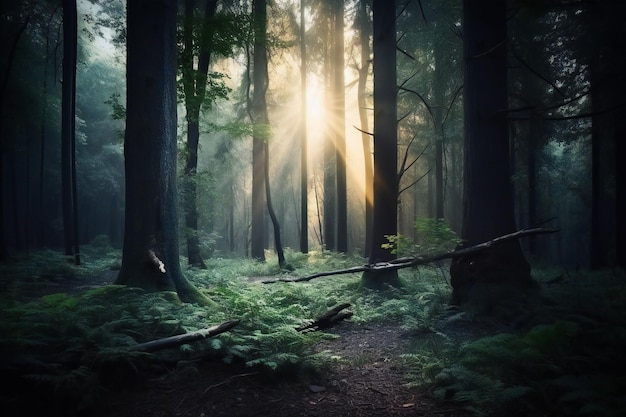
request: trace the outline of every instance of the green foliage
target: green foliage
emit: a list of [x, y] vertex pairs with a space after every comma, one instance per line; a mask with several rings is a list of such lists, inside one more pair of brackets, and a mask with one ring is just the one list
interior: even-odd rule
[[406, 236], [399, 234], [395, 235], [385, 235], [385, 237], [389, 243], [385, 243], [381, 245], [382, 248], [390, 250], [392, 254], [395, 254], [399, 256], [409, 256], [416, 253], [419, 249], [419, 246], [414, 243], [412, 239]]
[[[139, 289], [112, 285], [70, 293], [51, 293], [26, 301], [22, 299], [24, 281], [30, 276], [52, 275], [62, 280], [87, 273], [99, 275], [112, 261], [105, 257], [89, 269], [68, 264], [62, 255], [52, 252], [32, 255], [18, 265], [3, 265], [4, 272], [11, 271], [13, 291], [4, 292], [0, 302], [2, 312], [0, 348], [0, 370], [14, 374], [18, 379], [35, 383], [33, 388], [62, 393], [67, 390], [74, 397], [84, 399], [82, 407], [95, 400], [100, 387], [137, 372], [152, 358], [191, 359], [209, 355], [220, 357], [226, 361], [243, 361], [248, 365], [276, 371], [313, 366], [323, 366], [326, 356], [312, 349], [321, 340], [332, 336], [320, 332], [302, 333], [294, 329], [318, 316], [337, 303], [345, 292], [342, 284], [321, 287], [329, 293], [323, 297], [319, 289], [312, 285], [280, 284], [267, 286], [249, 281], [249, 276], [272, 275], [283, 273], [275, 266], [248, 260], [211, 259], [208, 270], [189, 269], [187, 273], [192, 281], [220, 307], [207, 308], [198, 305], [180, 303], [173, 292], [146, 293]], [[127, 351], [128, 346], [173, 335], [205, 328], [234, 318], [241, 320], [240, 326], [218, 337], [155, 353], [151, 355]], [[84, 253], [88, 259], [96, 253], [107, 254], [110, 250], [107, 238], [95, 238], [92, 246], [85, 246]], [[287, 260], [296, 266], [305, 267], [309, 257], [287, 250]], [[331, 255], [320, 255], [314, 262], [330, 261]], [[345, 266], [346, 257], [340, 256], [333, 264]]]
[[103, 102], [111, 107], [111, 118], [114, 120], [126, 120], [126, 109], [124, 105], [120, 103], [120, 93], [113, 93], [108, 99]]
[[382, 244], [382, 248], [389, 249], [395, 254], [402, 256], [412, 256], [434, 254], [452, 251], [461, 241], [445, 220], [446, 219], [424, 218], [420, 218], [416, 220], [415, 226], [418, 236], [418, 243], [414, 242], [411, 238], [400, 234], [394, 235], [386, 235], [385, 237], [389, 243]]
[[[626, 346], [626, 332], [623, 327], [625, 317], [623, 305], [603, 302], [614, 298], [611, 294], [624, 292], [623, 280], [617, 289], [618, 278], [607, 280], [605, 275], [587, 283], [595, 285], [577, 302], [579, 290], [568, 285], [560, 288], [548, 287], [543, 296], [552, 301], [538, 306], [532, 306], [527, 325], [519, 332], [511, 328], [465, 343], [462, 338], [454, 338], [442, 333], [431, 337], [436, 343], [431, 345], [424, 343], [413, 353], [403, 356], [413, 384], [427, 387], [438, 397], [459, 402], [477, 415], [505, 415], [516, 416], [539, 415], [562, 416], [622, 416], [626, 410], [626, 402], [621, 394], [626, 387], [626, 377], [619, 371], [625, 363], [622, 352]], [[460, 331], [447, 326], [448, 335]], [[465, 326], [472, 325], [466, 321]]]
[[[626, 387], [626, 379], [620, 372], [624, 362], [626, 309], [618, 296], [626, 293], [622, 274], [570, 276], [564, 285], [545, 287], [544, 296], [549, 302], [528, 306], [525, 320], [518, 321], [518, 328], [489, 324], [463, 310], [447, 310], [449, 286], [435, 267], [399, 271], [403, 286], [383, 293], [360, 287], [360, 277], [350, 274], [299, 283], [260, 284], [258, 279], [286, 274], [271, 259], [266, 263], [242, 259], [210, 258], [207, 270], [187, 269], [187, 277], [216, 304], [211, 308], [180, 302], [174, 292], [147, 293], [138, 289], [112, 285], [89, 290], [22, 298], [28, 275], [66, 274], [76, 277], [106, 269], [113, 259], [106, 256], [88, 271], [68, 264], [60, 253], [33, 254], [21, 267], [4, 265], [2, 272], [9, 272], [20, 281], [8, 281], [0, 301], [3, 319], [0, 323], [0, 369], [21, 380], [63, 395], [78, 406], [87, 408], [104, 385], [116, 384], [138, 373], [154, 359], [189, 360], [210, 356], [229, 362], [239, 362], [271, 372], [324, 367], [337, 358], [332, 352], [318, 353], [318, 342], [335, 336], [318, 332], [302, 333], [295, 330], [339, 303], [350, 302], [353, 324], [400, 322], [412, 346], [400, 357], [410, 385], [424, 387], [437, 397], [458, 402], [477, 415], [504, 415], [599, 416], [622, 415], [626, 409], [622, 394]], [[150, 354], [130, 352], [127, 348], [136, 344], [209, 327], [230, 319], [242, 320], [239, 326], [217, 337]], [[286, 260], [295, 268], [290, 277], [362, 264], [365, 259], [315, 250], [305, 255], [286, 249]], [[99, 237], [84, 250], [87, 257], [111, 253], [107, 240]], [[535, 279], [546, 283], [553, 274], [539, 270]], [[354, 360], [354, 365], [372, 360], [365, 355]]]
[[415, 227], [419, 235], [420, 247], [423, 252], [430, 253], [436, 253], [452, 251], [461, 241], [456, 234], [450, 227], [445, 219], [427, 218], [418, 218], [415, 223]]

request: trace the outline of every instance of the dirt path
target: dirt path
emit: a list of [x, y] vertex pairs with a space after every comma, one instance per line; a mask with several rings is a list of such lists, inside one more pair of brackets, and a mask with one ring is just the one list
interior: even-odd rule
[[[320, 351], [328, 350], [339, 359], [328, 368], [314, 375], [309, 373], [271, 375], [246, 367], [242, 364], [225, 364], [218, 360], [181, 364], [163, 374], [162, 369], [155, 370], [152, 377], [141, 374], [138, 378], [128, 371], [127, 383], [120, 385], [119, 374], [113, 377], [117, 385], [101, 395], [99, 410], [90, 410], [89, 417], [207, 417], [211, 416], [288, 417], [304, 416], [337, 417], [402, 416], [463, 417], [470, 415], [455, 404], [438, 402], [421, 390], [408, 388], [399, 355], [407, 351], [408, 338], [397, 325], [392, 323], [361, 326], [346, 322], [331, 330], [340, 337], [322, 342], [316, 347]], [[68, 279], [50, 283], [49, 288], [23, 286], [22, 298], [27, 299], [53, 292], [73, 292], [113, 283], [116, 275], [115, 271], [108, 271], [98, 277], [85, 281]]]
[[407, 388], [397, 355], [409, 341], [395, 325], [382, 325], [359, 327], [346, 323], [336, 330], [339, 338], [321, 343], [317, 349], [330, 351], [343, 358], [319, 375], [281, 375], [270, 377], [242, 366], [224, 364], [217, 362], [206, 362], [180, 367], [156, 379], [145, 381], [128, 389], [112, 393], [107, 408], [101, 410], [100, 417], [221, 416], [285, 417], [290, 416], [350, 417], [385, 416], [433, 416], [448, 417], [469, 415], [453, 404], [438, 403], [420, 390]]

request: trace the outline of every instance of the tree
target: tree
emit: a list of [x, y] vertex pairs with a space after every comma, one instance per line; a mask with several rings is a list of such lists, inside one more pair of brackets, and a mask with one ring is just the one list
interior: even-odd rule
[[[490, 0], [488, 4], [465, 0], [463, 10], [464, 53], [465, 59], [464, 88], [465, 140], [464, 210], [462, 237], [465, 245], [470, 246], [513, 232], [516, 228], [515, 224], [509, 158], [507, 107], [506, 3], [498, 0]], [[468, 256], [453, 261], [450, 269], [454, 303], [463, 303], [471, 299], [472, 289], [482, 284], [488, 286], [511, 285], [526, 287], [531, 286], [530, 268], [517, 241], [511, 241], [488, 250], [478, 256]]]
[[[323, 238], [324, 248], [332, 251], [336, 249], [336, 227], [337, 223], [336, 208], [336, 150], [333, 135], [333, 125], [329, 122], [334, 116], [331, 104], [325, 110], [326, 120], [324, 136], [323, 153], [323, 231], [319, 231]], [[334, 65], [333, 50], [332, 46], [334, 41], [334, 9], [332, 0], [321, 1], [321, 9], [320, 23], [323, 39], [322, 46], [323, 66], [325, 85], [325, 103], [334, 103], [333, 74]]]
[[254, 5], [255, 32], [254, 51], [254, 86], [253, 109], [254, 122], [253, 127], [253, 141], [263, 142], [264, 176], [265, 195], [268, 213], [273, 226], [274, 244], [278, 259], [278, 263], [282, 268], [285, 264], [284, 251], [283, 251], [280, 225], [272, 204], [269, 170], [269, 145], [271, 138], [271, 131], [268, 114], [266, 95], [269, 83], [267, 49], [267, 7], [266, 0], [255, 0]]
[[140, 287], [150, 291], [175, 290], [182, 302], [210, 302], [184, 277], [179, 263], [176, 170], [177, 145], [176, 140], [177, 121], [176, 72], [176, 0], [166, 0], [156, 3], [149, 0], [135, 0], [128, 3], [127, 16], [127, 115], [124, 147], [126, 178], [126, 209], [122, 266], [115, 283]]
[[300, 251], [303, 253], [308, 253], [308, 174], [307, 129], [307, 91], [307, 78], [306, 80], [307, 70], [306, 37], [304, 0], [300, 0], [300, 47], [301, 69], [301, 133], [301, 142], [300, 189], [301, 193], [300, 200]]
[[[396, 63], [396, 15], [395, 0], [373, 0], [373, 62], [374, 96], [374, 199], [372, 245], [369, 258], [369, 264], [394, 260], [396, 255], [389, 250], [382, 247], [388, 242], [387, 236], [397, 235], [398, 178], [397, 173], [397, 98]], [[390, 271], [369, 271], [363, 274], [363, 281], [365, 286], [380, 287], [385, 284], [399, 285], [397, 270]]]
[[252, 103], [248, 104], [252, 110], [250, 118], [253, 124], [252, 184], [252, 190], [251, 239], [251, 257], [261, 261], [265, 261], [265, 235], [264, 231], [265, 227], [264, 211], [265, 207], [265, 150], [264, 141], [268, 138], [261, 134], [261, 120], [257, 121], [256, 118], [261, 116], [260, 108], [265, 100], [264, 96], [265, 92], [261, 93], [267, 81], [267, 71], [264, 79], [261, 68], [263, 65], [262, 60], [266, 58], [261, 49], [265, 46], [266, 5], [264, 0], [253, 0], [253, 21], [254, 47], [253, 56], [254, 66], [253, 81], [254, 89]]
[[337, 221], [336, 242], [336, 249], [340, 252], [347, 252], [348, 248], [347, 237], [348, 233], [347, 218], [347, 192], [346, 157], [345, 117], [344, 44], [344, 1], [333, 0], [333, 18], [334, 24], [333, 35], [333, 87], [332, 128], [335, 146], [336, 180]]
[[75, 265], [80, 265], [80, 259], [78, 239], [77, 204], [76, 169], [75, 152], [76, 132], [75, 120], [76, 114], [76, 71], [77, 49], [77, 13], [76, 0], [63, 0], [63, 73], [62, 96], [62, 127], [61, 142], [62, 152], [61, 156], [63, 220], [64, 229], [65, 255], [74, 256]]
[[[194, 42], [194, 0], [184, 0], [185, 16], [183, 32], [184, 46], [182, 56], [182, 78], [185, 101], [187, 128], [187, 136], [184, 171], [185, 225], [188, 259], [189, 264], [202, 268], [207, 268], [200, 254], [198, 231], [197, 180], [198, 148], [200, 132], [199, 126], [200, 110], [206, 95], [208, 72], [211, 55], [211, 51], [209, 45], [211, 32], [209, 19], [214, 16], [218, 0], [207, 0], [201, 26], [201, 33], [199, 41]], [[197, 71], [194, 71], [194, 50], [199, 50]]]
[[591, 237], [591, 268], [598, 268], [612, 266], [617, 262], [625, 263], [618, 254], [624, 254], [623, 191], [619, 186], [623, 179], [622, 161], [611, 156], [624, 155], [617, 152], [623, 145], [624, 138], [622, 117], [624, 113], [624, 82], [626, 78], [626, 61], [621, 50], [624, 45], [624, 29], [621, 23], [626, 14], [626, 7], [620, 3], [605, 2], [591, 5], [588, 11], [589, 33], [592, 44], [588, 46], [592, 51], [588, 56], [592, 57], [589, 62], [591, 86], [592, 118], [591, 158], [592, 172]]
[[358, 69], [358, 85], [357, 89], [359, 112], [359, 116], [364, 160], [365, 190], [365, 230], [364, 255], [368, 257], [372, 244], [373, 193], [373, 167], [371, 139], [369, 132], [369, 119], [367, 113], [366, 89], [370, 63], [370, 27], [371, 23], [369, 16], [367, 5], [367, 0], [360, 0], [359, 3], [358, 23], [360, 44], [360, 65]]
[[[3, 7], [8, 5], [3, 2], [2, 17], [5, 22], [16, 23], [9, 25], [9, 30], [3, 33], [9, 33], [9, 37], [6, 42], [6, 53], [4, 49], [1, 54], [2, 60], [2, 72], [0, 82], [0, 262], [8, 258], [8, 253], [5, 224], [5, 206], [6, 202], [5, 197], [5, 155], [8, 145], [8, 141], [5, 135], [4, 124], [5, 115], [4, 113], [7, 95], [7, 88], [12, 68], [14, 64], [16, 51], [21, 38], [25, 31], [29, 23], [31, 17], [28, 13], [25, 18], [18, 13], [16, 13], [19, 19], [5, 18], [5, 12], [10, 12], [10, 7], [5, 11]], [[8, 6], [14, 6], [13, 3]]]

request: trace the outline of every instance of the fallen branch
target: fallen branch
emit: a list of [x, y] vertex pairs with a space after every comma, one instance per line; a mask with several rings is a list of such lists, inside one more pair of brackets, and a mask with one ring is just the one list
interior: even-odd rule
[[240, 320], [231, 320], [212, 327], [196, 331], [173, 336], [139, 344], [130, 347], [130, 351], [151, 352], [163, 349], [169, 348], [196, 341], [212, 337], [230, 330], [239, 324]]
[[486, 242], [451, 252], [442, 253], [430, 256], [406, 257], [396, 259], [391, 261], [372, 264], [331, 271], [321, 272], [306, 276], [294, 278], [288, 277], [278, 279], [262, 281], [265, 284], [280, 282], [300, 282], [309, 281], [316, 278], [343, 274], [356, 273], [371, 271], [385, 271], [402, 269], [439, 261], [445, 259], [453, 259], [458, 258], [487, 249], [502, 243], [508, 241], [531, 235], [548, 234], [558, 232], [558, 229], [536, 228], [531, 229], [525, 229], [509, 234], [498, 237]]
[[352, 306], [348, 303], [344, 303], [336, 306], [319, 317], [314, 321], [310, 324], [298, 327], [296, 330], [300, 332], [322, 330], [327, 329], [334, 326], [343, 320], [352, 317], [353, 313], [349, 311], [341, 311]]

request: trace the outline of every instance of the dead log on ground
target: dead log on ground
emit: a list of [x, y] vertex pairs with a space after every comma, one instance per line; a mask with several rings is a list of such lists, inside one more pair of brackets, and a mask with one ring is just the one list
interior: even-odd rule
[[348, 303], [344, 303], [336, 306], [319, 317], [314, 321], [310, 324], [298, 327], [296, 330], [300, 332], [322, 330], [327, 329], [334, 326], [339, 323], [339, 322], [352, 316], [354, 314], [349, 311], [341, 311], [351, 306], [352, 305]]
[[228, 331], [239, 324], [241, 320], [231, 320], [212, 327], [196, 331], [173, 336], [139, 344], [130, 347], [129, 351], [151, 352], [182, 345], [188, 343], [216, 336], [217, 335]]
[[370, 271], [394, 270], [418, 266], [446, 259], [453, 259], [458, 258], [490, 248], [503, 242], [521, 238], [527, 236], [534, 235], [555, 233], [559, 231], [558, 229], [537, 228], [525, 229], [509, 234], [498, 237], [486, 242], [469, 247], [449, 252], [429, 256], [407, 257], [399, 258], [391, 261], [365, 265], [338, 270], [322, 272], [306, 276], [294, 278], [288, 277], [272, 280], [261, 281], [265, 284], [280, 282], [302, 282], [321, 277]]

